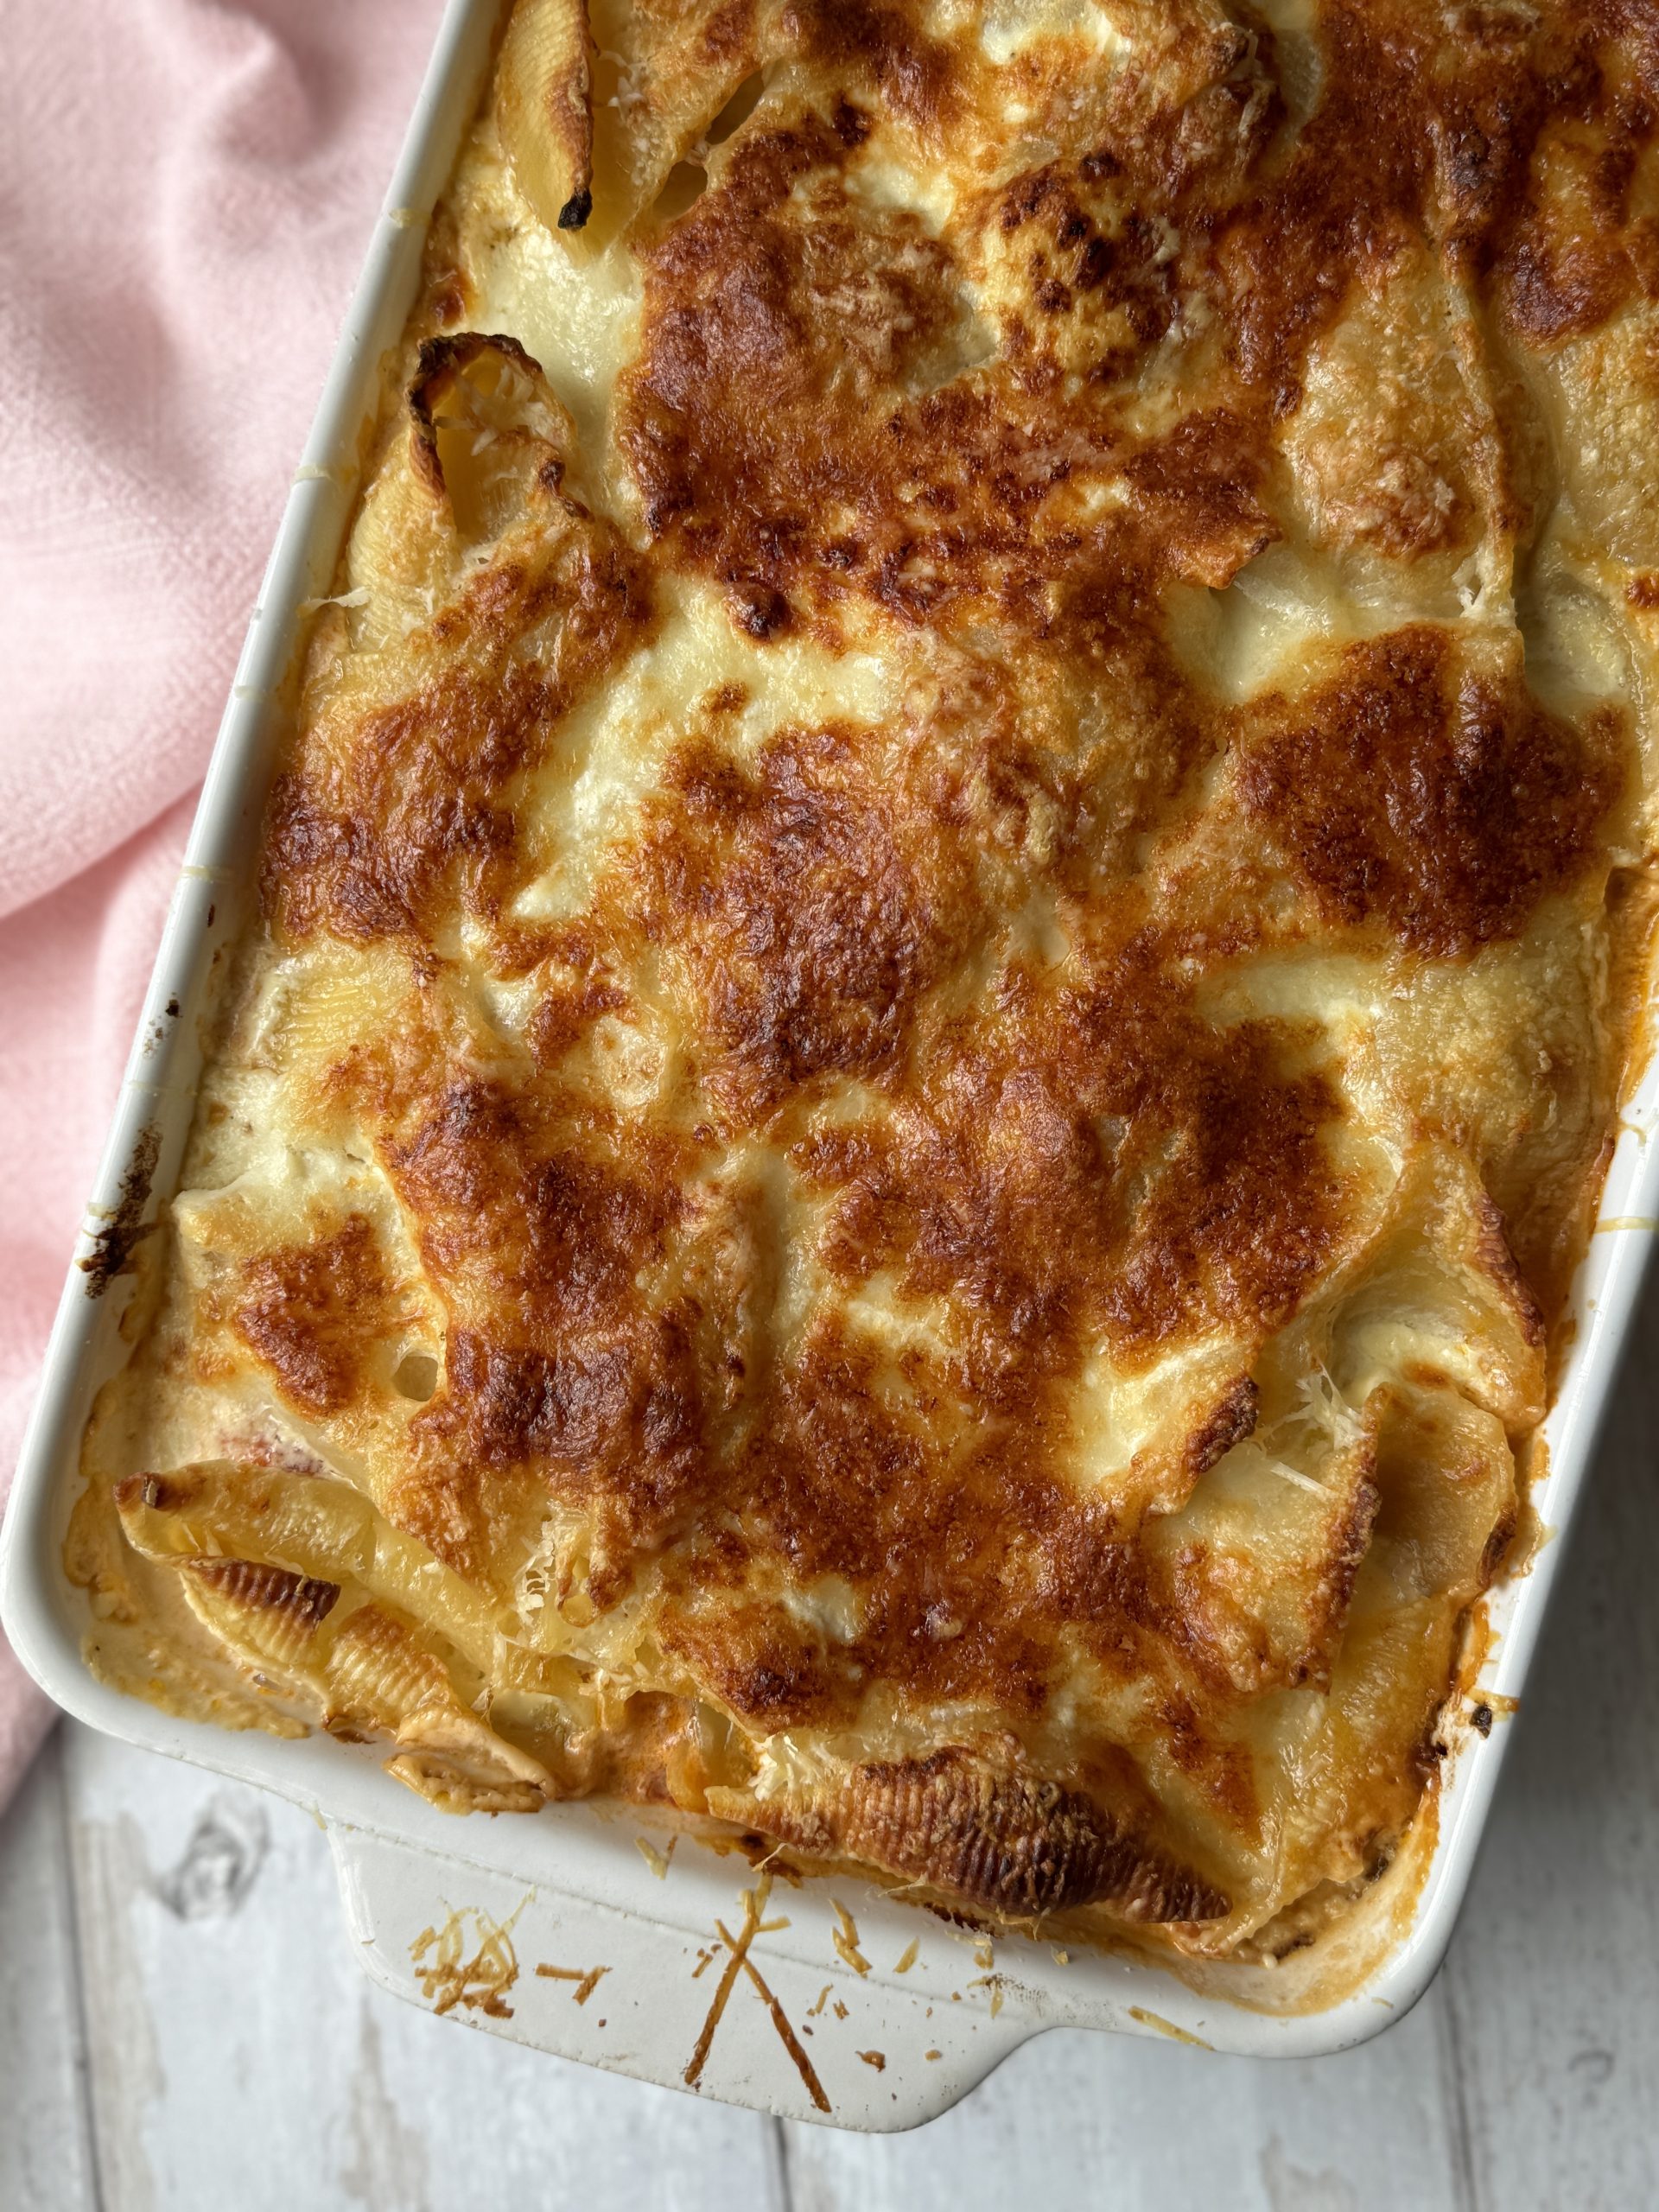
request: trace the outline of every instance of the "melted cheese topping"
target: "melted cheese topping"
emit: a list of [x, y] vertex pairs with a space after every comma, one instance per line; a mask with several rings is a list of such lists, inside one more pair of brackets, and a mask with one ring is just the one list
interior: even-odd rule
[[1469, 1612], [1502, 1561], [1633, 1037], [1649, 913], [1659, 518], [1647, 467], [1659, 396], [1658, 12], [1645, 0], [1543, 0], [1536, 8], [1203, 0], [522, 0], [448, 198], [264, 835], [263, 915], [249, 933], [132, 1360], [99, 1408], [68, 1558], [94, 1600], [93, 1664], [143, 1694], [227, 1721], [382, 1740], [395, 1774], [443, 1804], [507, 1808], [610, 1791], [719, 1815], [976, 1911], [1224, 1959], [1302, 1944], [1395, 1853], [1421, 1804]]

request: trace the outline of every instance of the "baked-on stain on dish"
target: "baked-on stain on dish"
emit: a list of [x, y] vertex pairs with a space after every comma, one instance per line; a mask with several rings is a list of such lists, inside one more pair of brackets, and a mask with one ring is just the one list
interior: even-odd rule
[[571, 1994], [577, 2006], [585, 2005], [601, 1980], [611, 1969], [603, 1966], [586, 1969], [561, 1967], [549, 1963], [538, 1963], [534, 1970], [538, 1977], [573, 1984]]
[[115, 1278], [129, 1271], [135, 1250], [154, 1225], [143, 1222], [159, 1156], [160, 1130], [153, 1124], [142, 1130], [122, 1180], [115, 1207], [93, 1234], [93, 1249], [77, 1263], [88, 1280], [87, 1296], [101, 1298]]
[[[827, 2114], [833, 2109], [818, 2075], [789, 2020], [749, 1955], [757, 1935], [789, 1925], [785, 1918], [766, 1921], [764, 1916], [771, 1888], [770, 1876], [763, 1875], [754, 1888], [742, 1892], [743, 1919], [735, 1936], [718, 1919], [715, 1930], [728, 1954], [706, 2017], [682, 2077], [688, 2088], [697, 2088], [740, 1971], [745, 1974], [766, 2008], [770, 2019], [817, 2109]], [[709, 1961], [701, 1956], [697, 1974]]]
[[[518, 1910], [499, 1923], [480, 1910], [465, 1907], [451, 1911], [441, 1929], [428, 1927], [410, 1943], [410, 1955], [424, 1994], [440, 2016], [459, 2006], [499, 2018], [511, 2018], [514, 2009], [504, 2000], [517, 1981], [519, 1967], [511, 1934]], [[468, 1956], [464, 1924], [469, 1918], [474, 1923], [477, 1947]]]

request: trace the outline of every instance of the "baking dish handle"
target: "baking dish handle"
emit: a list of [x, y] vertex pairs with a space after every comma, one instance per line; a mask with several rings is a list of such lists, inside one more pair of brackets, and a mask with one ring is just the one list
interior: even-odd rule
[[787, 1891], [763, 1907], [751, 1929], [736, 1910], [704, 1937], [342, 1824], [327, 1824], [349, 1933], [367, 1972], [381, 1986], [416, 2005], [563, 2057], [786, 2117], [876, 2133], [911, 2127], [949, 2108], [1035, 2029], [1035, 2023], [973, 2002], [952, 2001], [787, 1955], [772, 1940], [803, 1901]]

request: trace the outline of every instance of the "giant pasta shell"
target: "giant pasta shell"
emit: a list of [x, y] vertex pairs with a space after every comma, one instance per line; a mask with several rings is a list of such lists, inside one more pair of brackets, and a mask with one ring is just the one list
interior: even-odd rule
[[593, 204], [592, 41], [584, 0], [519, 0], [504, 41], [497, 83], [497, 111], [502, 138], [521, 189], [549, 230], [577, 232], [587, 223]]
[[1194, 1870], [1178, 1862], [1087, 1794], [1041, 1778], [992, 1769], [960, 1749], [950, 1748], [918, 1760], [861, 1763], [832, 1773], [809, 1793], [763, 1797], [720, 1788], [708, 1791], [709, 1808], [817, 1855], [855, 1857], [995, 1913], [1029, 1916], [1099, 1903], [1126, 1921], [1192, 1923], [1225, 1916], [1230, 1900]]

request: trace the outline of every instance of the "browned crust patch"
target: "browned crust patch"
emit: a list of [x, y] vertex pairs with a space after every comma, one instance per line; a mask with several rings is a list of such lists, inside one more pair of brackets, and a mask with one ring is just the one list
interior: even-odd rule
[[1414, 950], [1440, 958], [1465, 957], [1482, 944], [1518, 934], [1546, 893], [1571, 883], [1601, 855], [1600, 830], [1624, 781], [1623, 718], [1606, 709], [1575, 726], [1546, 711], [1520, 682], [1462, 664], [1448, 630], [1420, 623], [1348, 646], [1333, 677], [1287, 702], [1273, 699], [1260, 707], [1238, 770], [1238, 789], [1247, 811], [1275, 830], [1332, 919], [1353, 925], [1376, 918]]
[[1253, 1378], [1245, 1375], [1233, 1382], [1186, 1441], [1185, 1456], [1189, 1471], [1196, 1477], [1206, 1472], [1238, 1443], [1246, 1440], [1255, 1429], [1261, 1394]]
[[362, 1216], [353, 1214], [334, 1234], [257, 1255], [241, 1267], [241, 1292], [231, 1317], [238, 1335], [275, 1376], [285, 1396], [316, 1415], [336, 1411], [349, 1403], [359, 1390], [366, 1354], [386, 1323], [391, 1290], [372, 1226]]

